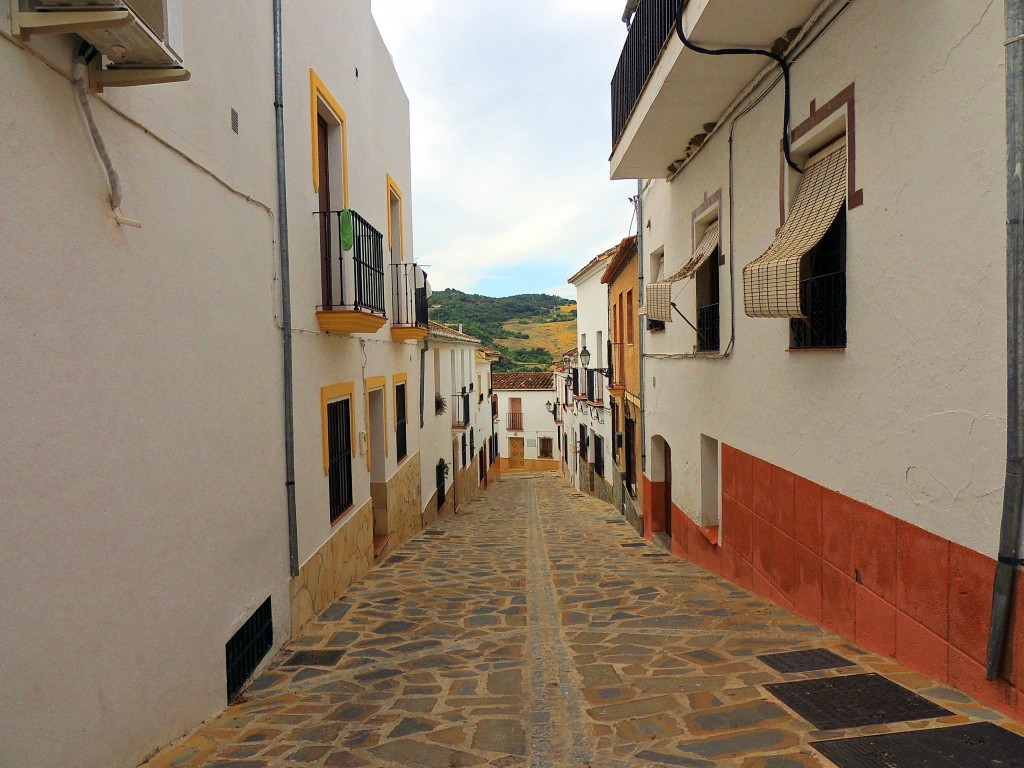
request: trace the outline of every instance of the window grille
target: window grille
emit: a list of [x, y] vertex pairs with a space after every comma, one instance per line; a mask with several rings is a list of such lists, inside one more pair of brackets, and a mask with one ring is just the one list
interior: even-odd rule
[[350, 400], [344, 399], [328, 404], [328, 450], [329, 460], [328, 471], [330, 506], [330, 519], [332, 523], [339, 519], [345, 511], [351, 507], [353, 502], [351, 421]]
[[402, 383], [397, 385], [395, 389], [396, 405], [396, 440], [397, 460], [402, 461], [407, 455], [407, 418], [406, 385]]
[[241, 689], [273, 645], [273, 629], [271, 599], [269, 596], [265, 601], [228, 641], [225, 646], [226, 675], [227, 685], [227, 701], [231, 701]]

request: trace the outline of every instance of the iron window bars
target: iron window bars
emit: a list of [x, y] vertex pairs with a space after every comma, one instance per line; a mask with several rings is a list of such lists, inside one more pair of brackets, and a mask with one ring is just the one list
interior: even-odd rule
[[353, 501], [351, 421], [350, 399], [345, 399], [327, 404], [328, 424], [328, 470], [330, 509], [330, 520], [333, 525], [352, 505]]
[[397, 385], [395, 389], [396, 407], [396, 439], [397, 461], [402, 461], [407, 455], [407, 416], [406, 385], [402, 383]]

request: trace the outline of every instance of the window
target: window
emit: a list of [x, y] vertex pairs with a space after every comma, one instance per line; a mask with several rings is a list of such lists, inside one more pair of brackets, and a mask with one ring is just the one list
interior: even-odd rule
[[720, 347], [720, 318], [719, 247], [715, 247], [709, 256], [698, 269], [696, 273], [697, 323], [698, 334], [696, 347], [700, 351], [718, 351]]
[[329, 462], [328, 467], [330, 522], [335, 523], [353, 503], [352, 474], [351, 409], [350, 398], [327, 403], [328, 441]]
[[626, 342], [632, 345], [635, 341], [634, 334], [634, 310], [633, 312], [634, 303], [633, 290], [628, 290], [626, 296], [625, 322], [626, 326]]
[[435, 469], [435, 477], [437, 500], [437, 506], [439, 510], [445, 504], [446, 493], [445, 476], [447, 467], [443, 459], [439, 459]]
[[822, 239], [805, 257], [801, 266], [801, 309], [805, 317], [790, 319], [790, 347], [794, 349], [823, 348], [841, 348], [846, 346], [846, 290], [845, 279], [846, 257], [846, 211], [842, 208]]
[[706, 435], [701, 435], [701, 525], [705, 527], [718, 525], [721, 494], [719, 483], [719, 444], [717, 440]]
[[553, 442], [551, 437], [540, 437], [539, 457], [543, 459], [549, 459], [553, 458]]
[[604, 464], [603, 437], [595, 433], [594, 438], [594, 470], [597, 475], [603, 477], [604, 475]]
[[392, 263], [401, 263], [404, 259], [403, 223], [402, 196], [401, 191], [391, 176], [387, 174], [388, 212], [388, 244], [392, 259]]
[[465, 468], [467, 464], [467, 437], [464, 432], [461, 436], [461, 467]]
[[625, 464], [625, 480], [628, 491], [632, 497], [636, 496], [635, 442], [636, 440], [636, 421], [632, 419], [627, 411], [625, 415], [624, 442]]
[[401, 462], [407, 455], [407, 416], [406, 383], [400, 383], [395, 385], [395, 417], [397, 461]]
[[587, 460], [588, 454], [588, 435], [586, 425], [580, 425], [579, 430], [579, 437], [578, 450], [579, 456], [585, 460]]
[[[651, 255], [651, 260], [650, 281], [646, 284], [649, 286], [654, 283], [664, 280], [664, 250], [660, 249]], [[654, 319], [647, 315], [646, 322], [646, 327], [649, 332], [665, 331], [666, 326], [665, 321]], [[648, 309], [646, 300], [645, 302], [645, 310]], [[619, 339], [621, 340], [621, 327]]]
[[843, 348], [847, 343], [846, 324], [846, 211], [848, 180], [848, 166], [845, 139], [839, 139], [808, 161], [790, 214], [770, 246], [761, 256], [745, 266], [743, 272], [744, 310], [749, 317], [790, 319], [790, 349]]

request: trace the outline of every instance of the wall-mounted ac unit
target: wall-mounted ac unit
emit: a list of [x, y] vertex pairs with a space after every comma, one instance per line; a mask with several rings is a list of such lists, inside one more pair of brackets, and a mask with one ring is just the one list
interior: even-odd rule
[[108, 67], [100, 70], [99, 77], [94, 78], [99, 86], [133, 85], [148, 82], [164, 82], [188, 79], [188, 72], [182, 68], [182, 0], [12, 0], [14, 32], [25, 39], [37, 34], [75, 34], [87, 41], [102, 53]]

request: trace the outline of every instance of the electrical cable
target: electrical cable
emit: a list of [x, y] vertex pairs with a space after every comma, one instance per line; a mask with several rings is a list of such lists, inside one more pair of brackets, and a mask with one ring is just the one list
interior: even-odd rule
[[733, 47], [714, 49], [709, 49], [692, 43], [686, 36], [683, 30], [683, 16], [689, 0], [680, 0], [676, 21], [676, 33], [683, 45], [696, 53], [715, 56], [732, 55], [755, 55], [770, 58], [778, 64], [782, 72], [785, 85], [783, 147], [787, 164], [797, 172], [803, 173], [803, 169], [793, 161], [791, 150], [790, 131], [791, 109], [791, 89], [790, 64], [783, 55], [765, 49]]

